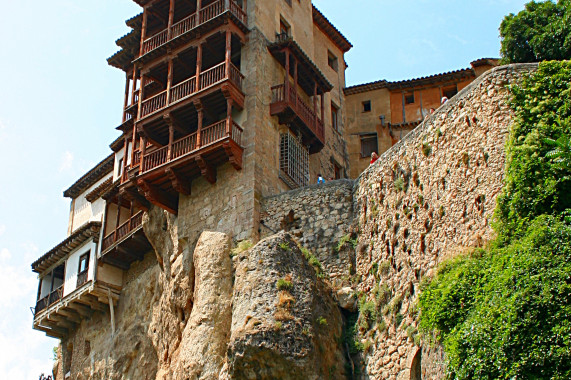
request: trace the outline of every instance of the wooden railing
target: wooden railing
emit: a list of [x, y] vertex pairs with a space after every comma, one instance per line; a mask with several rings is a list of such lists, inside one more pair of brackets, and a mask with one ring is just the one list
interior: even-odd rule
[[226, 62], [223, 62], [200, 73], [199, 88], [196, 88], [196, 77], [192, 77], [172, 87], [170, 91], [170, 98], [167, 105], [167, 94], [166, 90], [142, 102], [141, 118], [145, 117], [161, 110], [174, 103], [187, 98], [198, 92], [206, 89], [226, 80], [231, 80], [241, 91], [244, 76], [234, 64], [230, 63], [229, 75], [227, 75]]
[[[200, 132], [200, 145], [197, 145], [197, 134], [196, 132], [173, 142], [170, 160], [167, 156], [168, 146], [163, 147], [157, 151], [145, 155], [143, 161], [143, 173], [150, 171], [168, 162], [174, 161], [185, 155], [196, 152], [207, 145], [216, 143], [228, 137], [241, 146], [243, 129], [233, 121], [230, 127], [228, 124], [228, 119], [227, 119], [203, 128]], [[157, 152], [160, 152], [160, 159], [157, 159]]]
[[143, 210], [134, 215], [129, 219], [104, 238], [102, 244], [102, 251], [104, 251], [111, 247], [114, 244], [122, 239], [130, 233], [137, 228], [142, 225]]
[[49, 296], [49, 305], [51, 305], [60, 300], [63, 298], [63, 285], [57, 289], [51, 292]]
[[324, 140], [324, 126], [323, 121], [319, 119], [313, 109], [308, 105], [306, 103], [293, 86], [289, 87], [289, 96], [286, 97], [285, 85], [282, 84], [277, 86], [272, 87], [272, 103], [285, 102], [289, 105], [312, 132], [322, 141]]
[[167, 96], [166, 91], [160, 93], [142, 102], [141, 117], [148, 115], [157, 111], [165, 107], [166, 105]]
[[88, 270], [86, 270], [78, 274], [76, 287], [78, 288], [87, 283], [88, 277]]
[[171, 34], [171, 38], [175, 38], [185, 33], [190, 30], [195, 28], [197, 25], [196, 21], [197, 17], [196, 13], [195, 13], [172, 25]]
[[37, 301], [34, 311], [36, 316], [39, 312], [40, 312], [48, 307], [49, 299], [49, 295]]
[[162, 31], [145, 40], [143, 43], [143, 54], [145, 54], [155, 49], [164, 44], [168, 41], [168, 30], [166, 29]]
[[219, 82], [226, 77], [226, 69], [225, 71], [226, 66], [225, 62], [217, 65], [205, 71], [200, 74], [200, 89], [204, 89], [211, 86], [216, 83]]
[[195, 91], [196, 85], [196, 77], [192, 77], [172, 87], [170, 97], [170, 103], [173, 103], [186, 97], [190, 95]]
[[169, 41], [182, 35], [215, 18], [228, 11], [234, 15], [242, 24], [247, 25], [247, 16], [245, 11], [233, 0], [219, 0], [208, 5], [171, 26], [170, 37], [168, 28], [146, 39], [143, 43], [141, 54], [142, 56], [161, 46]]

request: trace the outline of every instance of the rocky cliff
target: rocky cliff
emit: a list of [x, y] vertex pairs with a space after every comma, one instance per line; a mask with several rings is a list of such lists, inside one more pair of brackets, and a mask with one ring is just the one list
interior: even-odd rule
[[[504, 143], [513, 116], [507, 103], [507, 85], [534, 68], [533, 64], [497, 68], [479, 78], [380, 158], [356, 181], [338, 181], [262, 199], [262, 235], [267, 237], [254, 245], [243, 242], [237, 246], [224, 232], [190, 232], [183, 213], [177, 218], [154, 207], [144, 218], [144, 231], [153, 247], [142, 262], [134, 263], [126, 274], [113, 331], [109, 310], [101, 309], [63, 341], [55, 378], [63, 379], [64, 369], [77, 379], [337, 379], [354, 378], [383, 379], [443, 378], [443, 353], [437, 346], [430, 345], [418, 332], [416, 302], [422, 279], [429, 277], [440, 262], [466, 249], [483, 244], [493, 236], [490, 221], [502, 183], [505, 163]], [[233, 231], [233, 225], [218, 230]]]

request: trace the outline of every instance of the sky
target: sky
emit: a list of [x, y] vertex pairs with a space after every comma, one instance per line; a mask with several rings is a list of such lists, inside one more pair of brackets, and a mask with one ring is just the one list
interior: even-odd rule
[[[30, 266], [33, 261], [66, 238], [70, 200], [63, 198], [63, 191], [110, 153], [109, 145], [119, 134], [114, 128], [120, 124], [126, 75], [107, 64], [105, 59], [118, 50], [114, 41], [129, 31], [124, 21], [141, 11], [131, 0], [3, 0], [0, 15], [0, 204], [0, 346], [0, 371], [2, 378], [14, 380], [37, 380], [41, 372], [50, 373], [53, 363], [52, 349], [58, 342], [33, 329], [31, 308], [35, 303], [38, 281]], [[500, 45], [498, 27], [504, 15], [524, 9], [525, 1], [514, 0], [343, 0], [313, 0], [315, 4], [355, 47], [345, 56], [348, 63], [347, 86], [383, 79], [390, 80], [409, 79], [469, 67], [471, 61], [484, 57], [498, 57]]]

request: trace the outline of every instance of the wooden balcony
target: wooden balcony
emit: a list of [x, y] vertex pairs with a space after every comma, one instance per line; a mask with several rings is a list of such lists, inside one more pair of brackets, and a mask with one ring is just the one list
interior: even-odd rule
[[218, 25], [217, 20], [223, 23], [223, 17], [219, 17], [227, 14], [245, 33], [247, 30], [247, 16], [245, 11], [233, 0], [218, 0], [202, 8], [198, 11], [175, 23], [169, 28], [163, 30], [144, 40], [141, 48], [141, 52], [139, 60], [145, 61], [160, 55], [163, 48], [174, 48], [179, 42], [183, 43], [195, 35], [203, 34]]
[[127, 185], [135, 183], [148, 201], [176, 215], [178, 207], [178, 193], [189, 195], [192, 180], [202, 175], [210, 183], [216, 183], [216, 167], [226, 162], [230, 162], [236, 170], [241, 170], [243, 149], [242, 144], [243, 129], [230, 118], [221, 121], [202, 128], [196, 132], [174, 141], [171, 146], [165, 146], [148, 153], [143, 154], [139, 163], [135, 163], [124, 178], [124, 184]]
[[142, 227], [143, 211], [139, 211], [113, 231], [103, 238], [100, 261], [120, 268], [126, 270], [135, 261], [143, 259], [145, 253], [152, 248], [143, 232]]
[[289, 86], [289, 93], [286, 93], [286, 86], [283, 84], [272, 87], [272, 102], [270, 106], [270, 112], [272, 116], [278, 116], [280, 123], [290, 125], [301, 132], [304, 144], [310, 146], [310, 153], [314, 153], [319, 151], [323, 148], [325, 139], [323, 121], [318, 117], [315, 106], [309, 106], [301, 96], [297, 92], [293, 86]]
[[[119, 288], [103, 283], [91, 281], [86, 281], [69, 295], [63, 297], [63, 286], [38, 301], [34, 310], [34, 319], [33, 323], [34, 329], [45, 332], [48, 336], [61, 339], [66, 336], [80, 324], [82, 319], [90, 317], [94, 311], [100, 311], [105, 309], [105, 307], [111, 303], [115, 306], [119, 300], [120, 290]], [[81, 274], [78, 278], [78, 284], [82, 278]]]
[[198, 84], [195, 76], [191, 77], [180, 83], [172, 87], [169, 91], [165, 90], [154, 96], [143, 101], [141, 105], [141, 112], [140, 121], [163, 110], [171, 106], [192, 98], [195, 94], [209, 92], [208, 90], [216, 90], [216, 86], [229, 82], [238, 91], [234, 91], [236, 104], [242, 107], [244, 99], [242, 92], [241, 94], [244, 76], [234, 64], [230, 63], [228, 70], [226, 61], [200, 73]]

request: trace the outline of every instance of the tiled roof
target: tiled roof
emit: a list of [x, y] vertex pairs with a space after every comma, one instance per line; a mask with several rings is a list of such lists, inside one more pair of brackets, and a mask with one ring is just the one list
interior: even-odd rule
[[406, 80], [391, 82], [383, 80], [348, 87], [344, 89], [345, 95], [351, 95], [370, 91], [385, 88], [392, 90], [397, 89], [414, 87], [457, 79], [475, 76], [473, 69], [467, 68], [423, 77]]
[[347, 39], [314, 5], [313, 8], [313, 19], [315, 23], [324, 33], [328, 35], [335, 44], [345, 53], [349, 51], [353, 46]]
[[37, 273], [41, 273], [48, 269], [66, 256], [75, 249], [92, 237], [98, 237], [101, 226], [101, 222], [89, 222], [78, 229], [71, 235], [62, 242], [43, 255], [32, 264], [32, 270]]
[[111, 154], [92, 169], [75, 182], [71, 187], [64, 191], [64, 197], [72, 198], [76, 198], [78, 196], [84, 191], [93, 185], [101, 179], [112, 171], [114, 164], [114, 154]]

